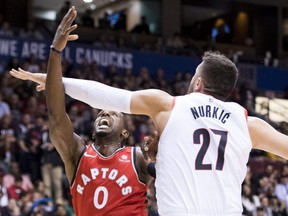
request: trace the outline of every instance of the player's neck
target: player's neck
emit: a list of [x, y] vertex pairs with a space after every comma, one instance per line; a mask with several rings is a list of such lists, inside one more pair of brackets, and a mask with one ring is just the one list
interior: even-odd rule
[[117, 149], [121, 148], [121, 143], [114, 143], [104, 144], [100, 144], [94, 143], [94, 145], [98, 152], [102, 154], [104, 156], [109, 156], [113, 154]]

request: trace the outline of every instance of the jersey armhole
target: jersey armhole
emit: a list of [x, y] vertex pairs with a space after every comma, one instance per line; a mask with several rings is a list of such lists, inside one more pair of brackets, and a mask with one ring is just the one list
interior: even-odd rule
[[83, 156], [83, 155], [85, 152], [87, 148], [87, 146], [85, 146], [84, 149], [83, 149], [81, 154], [76, 165], [76, 168], [74, 173], [73, 176], [70, 187], [72, 187], [74, 183], [76, 176], [76, 175], [78, 171], [80, 162]]
[[244, 114], [247, 122], [248, 116], [248, 112], [244, 107]]
[[136, 149], [137, 151], [136, 147], [132, 147], [133, 161], [133, 165], [135, 169], [135, 173], [139, 182], [143, 184], [147, 184], [145, 182], [141, 181], [140, 176], [139, 169], [137, 165], [137, 160], [136, 156], [137, 158]]
[[176, 101], [176, 97], [173, 97], [171, 107], [172, 105], [172, 110], [174, 108]]

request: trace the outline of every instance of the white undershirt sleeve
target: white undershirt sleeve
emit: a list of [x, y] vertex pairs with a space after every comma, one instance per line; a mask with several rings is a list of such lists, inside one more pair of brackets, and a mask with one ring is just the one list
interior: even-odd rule
[[78, 79], [68, 78], [63, 78], [63, 82], [65, 87], [65, 93], [73, 98], [83, 102], [89, 105], [94, 108], [103, 109], [112, 111], [116, 111], [130, 114], [130, 103], [132, 92], [127, 90], [112, 87], [95, 81]]

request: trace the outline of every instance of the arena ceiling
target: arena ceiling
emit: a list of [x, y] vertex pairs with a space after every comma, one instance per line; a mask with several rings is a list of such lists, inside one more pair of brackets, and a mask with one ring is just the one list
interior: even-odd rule
[[[34, 16], [47, 19], [54, 19], [56, 15], [57, 11], [59, 11], [66, 1], [67, 0], [32, 0], [32, 8], [34, 15]], [[79, 13], [83, 13], [86, 9], [90, 9], [95, 12], [108, 8], [115, 5], [124, 4], [130, 1], [131, 0], [70, 0], [71, 4], [71, 6], [74, 5]]]

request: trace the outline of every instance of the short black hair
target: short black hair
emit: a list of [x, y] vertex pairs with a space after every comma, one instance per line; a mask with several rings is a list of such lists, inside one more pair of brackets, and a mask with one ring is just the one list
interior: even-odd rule
[[223, 100], [227, 100], [234, 88], [238, 79], [238, 70], [235, 64], [231, 60], [221, 53], [217, 51], [208, 51], [204, 53], [202, 58], [201, 75], [203, 78], [204, 88], [204, 92], [217, 98]]

